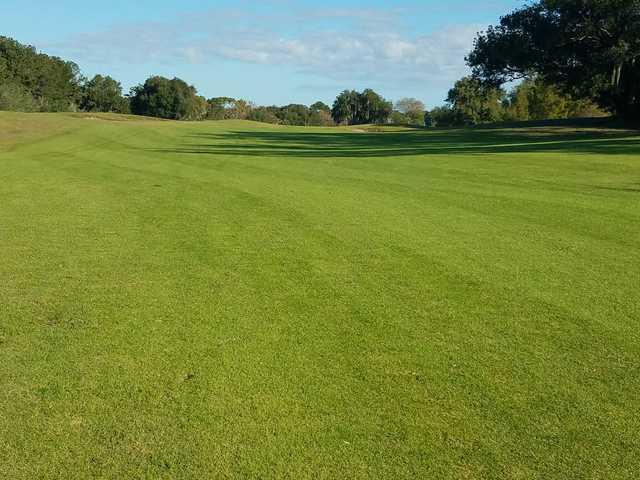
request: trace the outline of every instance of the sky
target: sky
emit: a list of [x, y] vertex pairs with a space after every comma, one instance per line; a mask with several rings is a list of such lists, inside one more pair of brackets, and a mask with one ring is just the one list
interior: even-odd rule
[[261, 105], [299, 103], [310, 104], [320, 100], [330, 104], [341, 90], [372, 88], [390, 100], [414, 96], [430, 106], [441, 105], [449, 89], [457, 79], [469, 73], [463, 58], [471, 49], [475, 35], [523, 2], [510, 0], [387, 1], [377, 0], [261, 0], [111, 0], [107, 2], [88, 2], [84, 0], [0, 0], [0, 34], [34, 46], [40, 51], [76, 62], [87, 77], [98, 73], [115, 77], [126, 91], [153, 75], [181, 78], [193, 85], [206, 97], [223, 96], [246, 99]]

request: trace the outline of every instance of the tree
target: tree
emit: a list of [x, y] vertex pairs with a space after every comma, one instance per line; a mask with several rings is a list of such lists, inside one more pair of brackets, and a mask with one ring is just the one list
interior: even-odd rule
[[540, 77], [526, 79], [513, 89], [506, 98], [504, 104], [504, 119], [514, 121], [556, 119], [590, 116], [601, 116], [605, 114], [588, 100], [576, 100], [567, 95], [557, 86], [548, 84]]
[[352, 124], [357, 113], [358, 105], [358, 93], [353, 90], [346, 90], [339, 94], [334, 103], [331, 111], [332, 117], [336, 124]]
[[248, 118], [255, 105], [248, 101], [242, 99], [238, 99], [234, 101], [232, 106], [228, 113], [229, 113], [229, 118], [241, 120], [244, 120]]
[[38, 105], [29, 91], [23, 86], [16, 83], [2, 82], [0, 85], [0, 111], [16, 111], [29, 112], [38, 111]]
[[393, 110], [393, 105], [371, 89], [365, 89], [359, 96], [359, 102], [360, 104], [357, 119], [359, 124], [376, 123], [383, 123], [387, 122]]
[[175, 78], [171, 80], [160, 76], [148, 78], [144, 84], [134, 87], [131, 92], [131, 111], [135, 114], [178, 120], [202, 120], [207, 113], [206, 99], [198, 96], [195, 87], [189, 85], [181, 79]]
[[280, 119], [277, 114], [280, 112], [280, 108], [276, 106], [261, 106], [253, 109], [250, 113], [248, 119], [254, 121], [273, 124], [280, 124]]
[[83, 80], [78, 67], [75, 63], [66, 61], [59, 58], [38, 53], [34, 47], [23, 45], [11, 38], [0, 36], [0, 107], [6, 109], [32, 111], [67, 111], [75, 109], [79, 99], [80, 85]]
[[287, 125], [299, 125], [306, 126], [308, 123], [309, 114], [309, 110], [307, 106], [298, 104], [289, 104], [291, 105], [284, 106], [280, 108], [277, 114], [278, 118], [280, 119], [282, 124]]
[[406, 116], [406, 123], [416, 125], [420, 125], [424, 124], [424, 117], [426, 108], [423, 102], [414, 98], [404, 98], [396, 102], [395, 109]]
[[319, 101], [312, 104], [308, 109], [312, 112], [324, 112], [329, 113], [331, 112], [331, 108], [326, 104], [323, 102]]
[[374, 91], [370, 89], [366, 89], [360, 93], [354, 91], [345, 90], [336, 98], [331, 112], [334, 120], [337, 124], [354, 124], [383, 123], [387, 121], [391, 115], [393, 110], [392, 104]]
[[611, 109], [623, 117], [634, 119], [640, 118], [640, 0], [541, 0], [517, 10], [501, 18], [499, 25], [491, 27], [476, 38], [474, 49], [467, 59], [475, 77], [488, 84], [499, 85], [511, 80], [539, 74], [548, 83], [561, 87], [564, 92], [575, 98], [589, 98], [595, 100], [603, 109]]
[[395, 125], [406, 125], [410, 123], [410, 121], [406, 114], [401, 112], [397, 110], [393, 110], [393, 111], [390, 117], [390, 122]]
[[435, 124], [433, 116], [431, 112], [427, 111], [425, 111], [424, 118], [424, 126], [427, 128], [432, 128]]
[[202, 96], [196, 95], [192, 97], [189, 97], [188, 102], [187, 112], [181, 120], [196, 121], [200, 121], [206, 119], [208, 111], [208, 105], [207, 100]]
[[104, 112], [125, 113], [129, 113], [129, 105], [127, 99], [123, 97], [121, 84], [109, 76], [96, 75], [82, 86], [80, 105], [81, 109], [88, 112]]
[[455, 115], [457, 124], [470, 125], [495, 122], [502, 119], [502, 101], [504, 97], [504, 92], [497, 88], [488, 87], [484, 85], [478, 80], [471, 77], [465, 77], [455, 83], [454, 87], [449, 92], [446, 101], [450, 104]]
[[330, 126], [335, 125], [331, 115], [331, 108], [324, 103], [319, 101], [313, 104], [309, 108], [309, 112], [308, 125], [317, 126]]
[[458, 116], [451, 106], [445, 105], [446, 106], [435, 107], [428, 113], [431, 119], [432, 126], [441, 127], [450, 127], [454, 126], [458, 124], [460, 120]]
[[235, 103], [235, 99], [228, 97], [216, 97], [207, 100], [208, 107], [207, 108], [207, 119], [214, 120], [223, 120], [229, 118], [228, 112], [234, 107]]

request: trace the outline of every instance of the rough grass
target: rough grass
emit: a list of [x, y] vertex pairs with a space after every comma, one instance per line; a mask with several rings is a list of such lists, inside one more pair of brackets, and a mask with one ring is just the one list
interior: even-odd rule
[[640, 135], [631, 131], [563, 126], [510, 129], [356, 132], [347, 129], [286, 128], [240, 122], [172, 123], [103, 116], [0, 114], [0, 478], [376, 478], [609, 479], [636, 478], [640, 468]]

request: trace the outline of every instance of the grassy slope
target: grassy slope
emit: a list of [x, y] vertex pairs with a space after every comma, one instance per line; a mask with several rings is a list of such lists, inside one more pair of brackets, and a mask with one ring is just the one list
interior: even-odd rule
[[241, 123], [181, 124], [103, 116], [0, 114], [0, 478], [87, 478], [325, 477], [366, 478], [631, 478], [640, 468], [640, 334], [640, 136], [631, 132], [574, 130], [568, 127], [504, 130], [362, 133], [338, 129], [300, 129]]

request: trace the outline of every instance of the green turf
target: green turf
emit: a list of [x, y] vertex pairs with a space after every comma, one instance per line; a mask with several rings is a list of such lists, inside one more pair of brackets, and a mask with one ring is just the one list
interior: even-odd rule
[[624, 130], [560, 127], [434, 131], [359, 128], [309, 129], [236, 122], [177, 123], [112, 116], [0, 114], [0, 479], [90, 478], [244, 478], [637, 479], [640, 462], [640, 134]]

